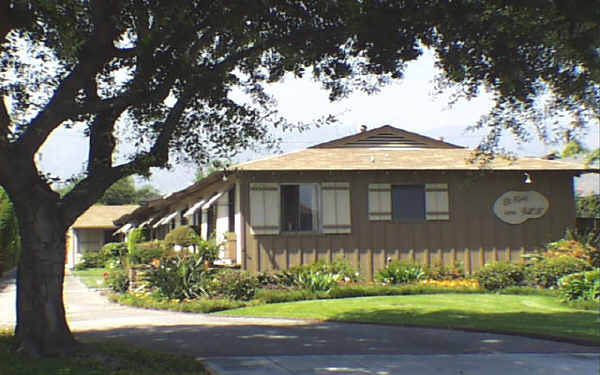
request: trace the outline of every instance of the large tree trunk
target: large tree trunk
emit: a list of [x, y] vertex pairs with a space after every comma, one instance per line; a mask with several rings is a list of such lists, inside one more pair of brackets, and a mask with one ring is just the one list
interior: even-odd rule
[[17, 273], [17, 325], [15, 331], [21, 350], [31, 355], [38, 356], [59, 355], [71, 352], [76, 349], [77, 344], [66, 322], [63, 294], [65, 255], [65, 238], [66, 228], [61, 217], [57, 197], [50, 195], [51, 191], [43, 189], [35, 189], [25, 202], [19, 199], [14, 202], [19, 218], [22, 241], [22, 250]]

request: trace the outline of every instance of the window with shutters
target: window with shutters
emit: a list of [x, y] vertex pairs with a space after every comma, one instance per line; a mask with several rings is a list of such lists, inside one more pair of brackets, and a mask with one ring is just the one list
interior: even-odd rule
[[398, 185], [384, 184], [370, 184], [368, 192], [369, 220], [374, 221], [400, 221], [449, 220], [449, 209], [448, 188], [447, 184], [443, 183], [439, 184]]
[[253, 234], [270, 235], [282, 233], [307, 233], [344, 234], [351, 233], [350, 206], [350, 187], [348, 183], [340, 182], [329, 182], [325, 183], [304, 183], [298, 184], [250, 183], [250, 221]]

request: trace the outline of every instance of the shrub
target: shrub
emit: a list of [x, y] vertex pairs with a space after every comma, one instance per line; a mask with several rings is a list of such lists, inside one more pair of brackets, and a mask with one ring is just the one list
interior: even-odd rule
[[216, 243], [216, 239], [212, 238], [205, 240], [199, 237], [198, 238], [194, 249], [195, 253], [206, 261], [212, 262], [218, 258], [220, 247], [220, 245]]
[[191, 299], [203, 296], [208, 296], [207, 285], [210, 279], [210, 272], [204, 269], [204, 258], [197, 254], [178, 254], [173, 256], [163, 257], [157, 267], [147, 272], [148, 281], [148, 285], [157, 289], [161, 296], [170, 299], [182, 299], [186, 298]]
[[118, 258], [127, 254], [127, 244], [120, 242], [108, 242], [101, 248], [100, 252], [108, 258]]
[[319, 294], [325, 298], [326, 293], [322, 292], [314, 292], [307, 289], [294, 290], [260, 289], [256, 291], [255, 300], [259, 300], [265, 303], [273, 303], [292, 302], [306, 300], [312, 300], [317, 299]]
[[168, 233], [165, 237], [164, 243], [167, 248], [172, 248], [175, 246], [180, 246], [183, 248], [185, 248], [196, 245], [200, 237], [196, 231], [192, 227], [188, 226], [179, 226]]
[[139, 259], [137, 255], [137, 244], [143, 240], [143, 228], [137, 227], [139, 228], [135, 228], [128, 232], [127, 237], [127, 241], [128, 259], [130, 264], [134, 264], [138, 263]]
[[558, 295], [556, 290], [552, 289], [545, 289], [528, 286], [513, 286], [494, 291], [498, 294], [509, 295], [527, 295], [548, 296], [557, 297]]
[[208, 293], [212, 296], [217, 296], [224, 297], [236, 300], [248, 301], [254, 297], [258, 284], [257, 279], [246, 272], [235, 270], [223, 270], [215, 274], [209, 285]]
[[465, 273], [461, 263], [458, 262], [453, 265], [449, 265], [437, 264], [428, 266], [424, 268], [425, 278], [438, 281], [449, 280], [462, 279], [465, 277]]
[[256, 278], [258, 285], [263, 286], [276, 286], [281, 283], [280, 282], [276, 274], [265, 272], [261, 272], [256, 275]]
[[564, 301], [572, 301], [580, 299], [590, 301], [600, 302], [600, 273], [598, 269], [591, 271], [574, 273], [560, 278], [558, 282], [558, 286], [559, 292]]
[[129, 279], [127, 271], [119, 268], [115, 268], [108, 271], [104, 276], [106, 285], [115, 292], [122, 293], [127, 291], [129, 286]]
[[480, 286], [487, 290], [493, 291], [506, 288], [512, 286], [520, 285], [525, 280], [525, 270], [524, 266], [525, 265], [507, 262], [495, 262], [486, 264], [482, 269], [475, 273], [474, 277], [478, 280]]
[[[582, 259], [588, 262], [591, 266], [598, 267], [600, 266], [600, 251], [597, 247], [598, 245], [594, 237], [593, 233], [590, 233], [590, 238], [585, 239], [586, 242], [580, 240], [570, 239], [562, 239], [558, 241], [547, 244], [547, 252], [543, 254], [545, 258], [552, 258], [565, 256]], [[586, 237], [582, 235], [578, 238], [583, 239]], [[569, 236], [573, 237], [575, 235], [572, 234]]]
[[569, 274], [585, 271], [591, 268], [587, 262], [582, 259], [566, 256], [560, 257], [546, 258], [536, 263], [530, 267], [529, 276], [529, 280], [533, 285], [546, 288], [552, 288], [557, 286], [557, 281], [562, 277]]
[[375, 276], [376, 281], [392, 285], [410, 283], [425, 278], [425, 273], [422, 266], [400, 261], [392, 261], [385, 268], [377, 272]]
[[99, 251], [97, 252], [90, 252], [83, 253], [82, 262], [77, 264], [75, 267], [76, 270], [81, 270], [89, 268], [104, 268], [105, 264], [108, 259], [109, 258]]
[[206, 313], [231, 309], [252, 305], [253, 302], [234, 301], [230, 299], [211, 299], [201, 298], [190, 300], [167, 299], [151, 294], [140, 292], [133, 292], [109, 296], [110, 300], [117, 303], [138, 307], [157, 309], [164, 309], [183, 312]]
[[164, 249], [158, 248], [153, 248], [149, 249], [143, 250], [138, 250], [137, 253], [138, 264], [151, 264], [151, 262], [155, 259], [160, 259], [168, 254], [166, 252]]
[[258, 280], [260, 284], [264, 286], [275, 287], [298, 287], [298, 275], [303, 272], [308, 272], [308, 266], [296, 266], [289, 269], [273, 273], [264, 273], [258, 276]]

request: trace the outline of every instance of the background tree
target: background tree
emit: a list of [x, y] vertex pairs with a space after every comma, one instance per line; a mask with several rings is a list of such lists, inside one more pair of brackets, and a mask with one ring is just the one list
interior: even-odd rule
[[20, 253], [21, 241], [19, 233], [18, 222], [13, 206], [4, 189], [0, 187], [0, 277], [2, 272], [13, 267], [17, 262]]
[[233, 164], [231, 160], [222, 160], [218, 159], [214, 160], [207, 164], [197, 166], [195, 173], [194, 180], [195, 183], [198, 182], [207, 176], [216, 171], [222, 170], [228, 167]]
[[135, 199], [133, 203], [137, 204], [141, 204], [148, 201], [160, 198], [162, 194], [159, 190], [148, 184], [149, 185], [144, 185], [135, 191]]
[[586, 196], [580, 196], [576, 197], [576, 205], [577, 217], [588, 218], [595, 218], [600, 219], [600, 194], [591, 194]]
[[[121, 179], [116, 182], [108, 188], [97, 202], [98, 204], [109, 205], [140, 204], [147, 201], [159, 198], [161, 195], [160, 191], [148, 184], [143, 186], [138, 189], [135, 185], [132, 175]], [[55, 189], [60, 195], [62, 197], [71, 191], [79, 181], [76, 178], [75, 181], [59, 184]]]
[[[66, 322], [62, 294], [64, 271], [64, 233], [73, 221], [118, 180], [134, 174], [147, 175], [151, 167], [164, 167], [184, 159], [204, 164], [209, 157], [227, 158], [255, 143], [271, 143], [268, 130], [273, 127], [288, 129], [294, 126], [279, 115], [264, 85], [281, 80], [287, 72], [297, 76], [312, 74], [329, 92], [332, 100], [346, 96], [353, 88], [371, 92], [391, 78], [401, 78], [406, 62], [417, 59], [425, 46], [434, 50], [443, 73], [439, 80], [440, 88], [454, 87], [457, 96], [474, 97], [482, 87], [492, 93], [497, 105], [476, 126], [490, 128], [487, 146], [481, 148], [482, 154], [497, 145], [498, 136], [505, 130], [526, 138], [527, 128], [557, 114], [572, 118], [573, 127], [580, 128], [600, 117], [599, 85], [600, 7], [584, 2], [541, 0], [523, 3], [458, 1], [267, 0], [256, 2], [227, 0], [205, 1], [88, 0], [84, 1], [0, 0], [0, 94], [11, 101], [0, 100], [0, 180], [15, 206], [23, 239], [17, 279], [17, 339], [24, 352], [40, 355], [71, 350], [76, 344]], [[41, 174], [34, 162], [37, 151], [56, 128], [84, 126], [90, 144], [84, 177], [63, 198], [51, 189], [49, 176]], [[114, 151], [118, 142], [128, 142], [135, 148], [125, 160], [116, 164]], [[232, 91], [245, 93], [247, 100], [242, 102], [231, 99]], [[533, 126], [540, 135], [547, 136], [545, 127]]]
[[98, 201], [98, 203], [108, 205], [137, 204], [153, 199], [159, 198], [161, 195], [158, 190], [149, 185], [142, 186], [139, 190], [136, 188], [133, 177], [129, 176], [119, 180], [109, 187], [103, 195]]

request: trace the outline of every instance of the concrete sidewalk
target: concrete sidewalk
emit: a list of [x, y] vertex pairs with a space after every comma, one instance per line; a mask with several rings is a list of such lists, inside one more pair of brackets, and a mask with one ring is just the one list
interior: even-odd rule
[[315, 374], [356, 375], [386, 375], [390, 374], [415, 375], [533, 375], [555, 375], [574, 374], [591, 375], [599, 373], [598, 354], [517, 354], [495, 353], [497, 354], [425, 355], [350, 355], [328, 356], [286, 356], [264, 357], [239, 357], [208, 360], [204, 362], [207, 369], [212, 375], [311, 375]]
[[[600, 374], [598, 352], [600, 348], [508, 335], [450, 330], [362, 324], [323, 322], [288, 319], [231, 317], [139, 309], [110, 303], [103, 295], [84, 286], [76, 277], [69, 275], [65, 277], [64, 294], [68, 322], [76, 337], [82, 341], [114, 339], [155, 350], [190, 355], [200, 359], [214, 375], [263, 374], [277, 375], [334, 374], [429, 374], [434, 375], [457, 374], [514, 374], [518, 375], [553, 374]], [[5, 280], [0, 291], [0, 326], [14, 327], [15, 280]]]

